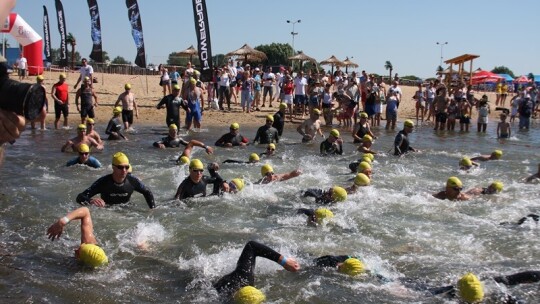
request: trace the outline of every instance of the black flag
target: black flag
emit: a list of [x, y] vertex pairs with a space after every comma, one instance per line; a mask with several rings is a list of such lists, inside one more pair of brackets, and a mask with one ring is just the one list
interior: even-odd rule
[[146, 66], [146, 62], [144, 46], [143, 31], [142, 26], [139, 9], [138, 5], [136, 0], [126, 0], [126, 5], [128, 9], [128, 17], [130, 21], [132, 29], [132, 34], [137, 50], [137, 54], [135, 62], [137, 66], [145, 68]]
[[193, 7], [195, 24], [195, 28], [197, 36], [198, 48], [198, 53], [201, 64], [201, 74], [200, 79], [205, 82], [212, 80], [213, 69], [212, 64], [212, 57], [210, 35], [209, 25], [207, 12], [205, 0], [193, 0]]
[[44, 39], [43, 37], [44, 45], [44, 53], [47, 62], [51, 62], [51, 55], [50, 36], [49, 21], [48, 14], [46, 6], [43, 6], [44, 12], [43, 21], [43, 25]]
[[91, 59], [97, 62], [103, 62], [102, 41], [101, 36], [102, 38], [101, 31], [100, 20], [98, 7], [97, 0], [87, 0], [91, 19], [91, 36], [93, 44], [92, 52], [89, 56]]
[[60, 49], [60, 66], [64, 67], [68, 65], [67, 49], [66, 38], [66, 32], [65, 17], [64, 13], [63, 6], [60, 0], [55, 0], [56, 12], [57, 10], [58, 27], [60, 35], [61, 40]]

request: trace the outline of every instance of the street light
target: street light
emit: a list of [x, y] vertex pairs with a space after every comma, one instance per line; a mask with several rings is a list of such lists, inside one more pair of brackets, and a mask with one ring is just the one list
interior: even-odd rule
[[299, 35], [297, 34], [299, 33], [294, 31], [295, 25], [297, 23], [301, 23], [301, 21], [300, 19], [296, 21], [287, 20], [287, 23], [292, 23], [292, 33], [291, 31], [292, 39], [292, 44], [293, 54], [292, 53], [293, 57], [295, 52], [294, 47], [294, 39], [295, 35]]
[[446, 45], [449, 43], [447, 42], [443, 42], [445, 43], [440, 42], [436, 42], [436, 44], [441, 46], [441, 50], [440, 65], [442, 68], [443, 56], [443, 49], [444, 45]]

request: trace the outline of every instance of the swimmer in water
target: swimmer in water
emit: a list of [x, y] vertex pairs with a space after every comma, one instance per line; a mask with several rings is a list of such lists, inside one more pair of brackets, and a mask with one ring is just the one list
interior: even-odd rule
[[471, 196], [491, 194], [496, 194], [502, 191], [504, 186], [502, 182], [498, 181], [492, 182], [489, 186], [484, 188], [480, 187], [473, 188], [465, 192], [467, 195]]
[[[131, 167], [129, 160], [123, 152], [118, 152], [113, 155], [112, 162], [113, 173], [100, 178], [89, 187], [77, 196], [76, 200], [79, 204], [88, 205], [94, 205], [100, 207], [104, 207], [108, 205], [124, 204], [129, 202], [131, 195], [135, 191], [142, 193], [150, 209], [156, 208], [153, 194], [142, 182], [142, 181], [130, 173]], [[99, 198], [91, 198], [97, 194], [101, 194]]]
[[536, 214], [531, 214], [533, 213], [529, 214], [525, 217], [523, 217], [515, 223], [505, 222], [500, 223], [500, 225], [514, 225], [518, 226], [521, 225], [529, 220], [529, 218], [533, 221], [537, 223], [540, 221], [540, 216]]
[[256, 258], [261, 257], [265, 258], [281, 265], [286, 270], [290, 272], [297, 272], [300, 268], [299, 263], [293, 258], [284, 256], [267, 246], [255, 241], [249, 241], [245, 246], [238, 260], [234, 271], [224, 276], [215, 283], [213, 285], [219, 294], [227, 298], [234, 298], [235, 303], [262, 303], [265, 299], [264, 293], [254, 287], [255, 283], [255, 277], [254, 273], [256, 264]]
[[271, 182], [274, 182], [285, 181], [298, 176], [301, 175], [301, 171], [297, 169], [292, 171], [288, 173], [279, 174], [275, 174], [271, 165], [267, 164], [266, 164], [261, 167], [261, 171], [262, 179], [257, 182], [257, 184], [267, 184]]
[[110, 140], [118, 140], [122, 139], [127, 140], [127, 137], [121, 132], [122, 128], [122, 123], [120, 119], [120, 116], [122, 112], [122, 108], [120, 107], [115, 107], [113, 110], [113, 116], [110, 120], [106, 128], [105, 133], [110, 136], [107, 138]]
[[79, 150], [79, 144], [85, 144], [91, 148], [94, 147], [99, 151], [103, 150], [103, 145], [99, 143], [94, 139], [90, 137], [86, 134], [87, 129], [85, 124], [79, 124], [77, 130], [77, 136], [69, 140], [65, 143], [61, 149], [62, 152], [69, 152], [69, 147], [74, 152]]
[[307, 216], [307, 221], [308, 225], [313, 226], [322, 225], [324, 222], [329, 220], [334, 217], [334, 214], [330, 210], [326, 208], [310, 209], [305, 208], [301, 208], [297, 210], [298, 215], [299, 214], [303, 214]]
[[264, 152], [260, 153], [260, 156], [266, 156], [267, 158], [270, 157], [275, 156], [276, 146], [275, 144], [271, 143], [272, 144], [268, 144], [266, 148], [266, 152]]
[[371, 170], [371, 165], [374, 159], [375, 159], [374, 155], [370, 153], [366, 153], [360, 159], [349, 164], [349, 166], [348, 166], [352, 173], [363, 173], [367, 175], [371, 178], [371, 171], [368, 175], [366, 172], [363, 172], [359, 171], [359, 166], [361, 162], [365, 162], [369, 164]]
[[372, 151], [373, 139], [370, 135], [367, 134], [363, 136], [362, 140], [362, 144], [358, 147], [358, 151], [368, 154], [377, 154], [377, 152], [373, 150]]
[[474, 166], [479, 166], [479, 164], [475, 162], [471, 161], [471, 159], [467, 157], [463, 157], [459, 162], [460, 170], [468, 170], [472, 168]]
[[249, 141], [246, 137], [242, 136], [239, 132], [240, 125], [235, 122], [230, 125], [230, 132], [225, 134], [218, 139], [215, 143], [215, 146], [224, 147], [242, 146], [246, 146], [249, 142]]
[[320, 152], [321, 156], [336, 155], [342, 155], [343, 153], [343, 140], [340, 136], [340, 132], [336, 129], [332, 129], [328, 138], [321, 142], [320, 147]]
[[369, 186], [370, 184], [370, 180], [369, 176], [363, 173], [358, 173], [353, 180], [354, 180], [354, 183], [350, 186], [344, 189], [346, 190], [348, 194], [352, 194], [356, 193], [359, 189], [361, 187]]
[[103, 144], [103, 142], [98, 132], [96, 132], [94, 128], [95, 124], [95, 123], [94, 119], [90, 118], [87, 118], [86, 120], [86, 124], [87, 128], [86, 135], [94, 139], [99, 144]]
[[524, 179], [524, 181], [528, 183], [529, 182], [531, 182], [535, 180], [539, 180], [540, 178], [540, 164], [538, 164], [538, 166], [537, 173], [534, 174]]
[[462, 182], [456, 177], [450, 177], [447, 181], [445, 190], [442, 191], [432, 195], [435, 196], [433, 197], [443, 200], [447, 199], [450, 200], [459, 200], [463, 201], [471, 199], [470, 198], [470, 196], [461, 192], [463, 188]]
[[302, 135], [302, 143], [307, 143], [313, 141], [317, 132], [322, 138], [326, 138], [325, 137], [320, 127], [321, 123], [319, 119], [321, 112], [319, 109], [314, 109], [311, 113], [309, 118], [305, 120], [302, 124], [297, 127], [297, 131]]
[[482, 155], [471, 158], [471, 161], [485, 161], [494, 160], [498, 160], [502, 157], [503, 153], [502, 150], [495, 150], [489, 155]]
[[85, 144], [80, 144], [79, 147], [79, 156], [67, 162], [66, 166], [72, 166], [77, 164], [81, 164], [86, 165], [93, 168], [100, 168], [101, 164], [97, 159], [92, 156], [90, 156], [90, 148]]
[[321, 189], [312, 188], [308, 189], [304, 192], [303, 197], [314, 197], [316, 203], [323, 204], [328, 204], [345, 201], [347, 198], [347, 191], [343, 188], [338, 186], [334, 186], [325, 191]]
[[410, 141], [409, 143], [408, 135], [413, 131], [414, 127], [414, 122], [411, 120], [405, 120], [403, 130], [399, 131], [395, 138], [394, 143], [394, 155], [400, 156], [412, 151], [413, 152], [417, 152], [417, 150], [416, 150], [410, 146]]
[[279, 137], [278, 130], [272, 126], [274, 121], [274, 117], [270, 114], [266, 116], [266, 124], [258, 128], [254, 141], [253, 139], [253, 143], [267, 144], [274, 143], [272, 142], [278, 143], [279, 141]]
[[258, 154], [257, 153], [253, 153], [251, 154], [250, 155], [248, 161], [244, 161], [229, 159], [228, 159], [222, 162], [225, 163], [229, 163], [246, 164], [251, 164], [258, 163], [260, 160], [260, 158]]
[[81, 220], [81, 243], [78, 249], [75, 250], [75, 257], [85, 265], [93, 268], [102, 266], [108, 264], [108, 259], [102, 248], [97, 245], [97, 241], [94, 235], [93, 229], [93, 225], [89, 209], [86, 207], [80, 207], [59, 219], [47, 229], [47, 237], [53, 241], [59, 238], [63, 234], [64, 228], [70, 221]]
[[210, 164], [208, 168], [210, 176], [203, 175], [204, 169], [203, 163], [198, 159], [192, 159], [189, 164], [189, 176], [184, 179], [178, 187], [175, 195], [175, 199], [183, 199], [195, 197], [203, 197], [207, 195], [207, 192], [206, 188], [208, 184], [213, 184], [214, 186], [212, 194], [219, 194], [220, 189], [224, 192], [229, 192], [229, 185], [217, 172], [219, 169], [219, 165], [215, 163]]

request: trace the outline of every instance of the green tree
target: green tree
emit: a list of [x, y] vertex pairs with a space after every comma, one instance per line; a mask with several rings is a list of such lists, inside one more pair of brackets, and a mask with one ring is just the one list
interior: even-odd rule
[[393, 67], [392, 63], [390, 61], [386, 61], [384, 66], [386, 70], [389, 70], [389, 83], [391, 83], [392, 79], [392, 75]]
[[214, 56], [212, 56], [212, 60], [214, 67], [221, 66], [227, 63], [227, 61], [224, 54], [218, 54]]
[[111, 62], [113, 64], [131, 64], [131, 62], [126, 60], [126, 59], [120, 56], [116, 56]]
[[66, 38], [66, 43], [70, 45], [71, 47], [71, 66], [72, 70], [74, 68], [75, 56], [76, 39], [72, 33], [68, 33], [67, 37]]
[[[60, 48], [54, 49], [56, 48], [51, 48], [51, 60], [53, 65], [59, 65], [60, 63]], [[79, 52], [77, 50], [74, 54], [74, 61], [76, 62], [80, 62], [81, 58], [82, 58]]]
[[265, 53], [268, 59], [262, 63], [268, 65], [289, 65], [288, 57], [294, 52], [292, 48], [289, 44], [277, 43], [273, 43], [268, 45], [260, 45], [255, 47], [256, 50], [260, 51]]
[[515, 76], [513, 72], [508, 68], [504, 66], [496, 66], [495, 68], [491, 70], [492, 73], [499, 74], [507, 74], [511, 76], [513, 78], [515, 78]]
[[422, 79], [414, 75], [407, 75], [399, 78], [403, 79], [417, 81]]

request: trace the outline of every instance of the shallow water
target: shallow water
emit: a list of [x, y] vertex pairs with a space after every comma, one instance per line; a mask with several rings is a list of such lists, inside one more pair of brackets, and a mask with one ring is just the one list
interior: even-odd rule
[[[303, 267], [300, 273], [289, 273], [273, 262], [259, 258], [256, 270], [256, 287], [262, 289], [270, 303], [441, 303], [450, 300], [403, 287], [399, 282], [405, 278], [434, 287], [452, 284], [464, 273], [472, 270], [482, 278], [491, 302], [497, 302], [505, 291], [534, 304], [540, 300], [538, 283], [505, 288], [486, 278], [495, 275], [540, 268], [539, 226], [530, 222], [518, 227], [499, 226], [499, 222], [516, 221], [527, 214], [540, 212], [539, 184], [521, 184], [520, 179], [535, 171], [540, 158], [540, 133], [537, 125], [528, 132], [518, 132], [507, 142], [498, 142], [494, 135], [495, 125], [489, 124], [489, 134], [436, 133], [428, 126], [417, 127], [411, 137], [412, 145], [422, 151], [399, 159], [387, 154], [376, 156], [372, 186], [364, 188], [344, 202], [330, 207], [336, 216], [331, 223], [319, 228], [307, 227], [305, 217], [296, 214], [296, 208], [317, 206], [311, 201], [300, 196], [301, 189], [350, 184], [349, 162], [359, 157], [346, 134], [345, 155], [334, 158], [317, 157], [318, 144], [308, 145], [296, 144], [301, 136], [288, 129], [278, 148], [278, 157], [268, 159], [278, 174], [300, 168], [304, 174], [289, 181], [263, 186], [251, 184], [260, 178], [260, 165], [223, 164], [220, 171], [224, 178], [244, 177], [248, 181], [245, 190], [237, 195], [201, 198], [185, 202], [172, 201], [176, 188], [186, 175], [186, 168], [174, 165], [179, 149], [157, 150], [150, 145], [166, 133], [165, 127], [140, 127], [128, 142], [108, 142], [104, 152], [92, 154], [106, 166], [101, 169], [62, 166], [75, 155], [60, 153], [62, 142], [74, 135], [74, 130], [26, 131], [16, 144], [7, 148], [5, 162], [0, 171], [0, 288], [4, 302], [68, 303], [111, 302], [125, 303], [144, 302], [214, 303], [220, 300], [210, 284], [232, 270], [245, 243], [252, 239], [265, 243], [285, 255], [296, 257]], [[109, 267], [95, 271], [81, 269], [72, 256], [80, 241], [79, 223], [71, 223], [60, 240], [51, 243], [45, 236], [46, 228], [60, 217], [80, 206], [75, 201], [76, 196], [100, 176], [110, 173], [110, 158], [117, 151], [124, 151], [130, 159], [136, 175], [154, 192], [158, 209], [149, 210], [142, 196], [135, 192], [129, 205], [106, 208], [91, 207], [96, 236], [109, 257]], [[310, 265], [313, 258], [329, 254], [347, 254], [360, 256], [372, 271], [389, 279], [390, 283], [380, 281], [371, 276], [351, 278], [330, 270], [315, 269]], [[468, 202], [437, 201], [430, 194], [442, 190], [447, 177], [458, 175], [466, 189], [500, 180], [506, 185], [504, 191], [498, 195], [478, 197]], [[199, 148], [194, 154], [206, 163], [228, 159], [247, 159], [250, 153], [263, 151], [264, 147], [251, 146], [244, 149], [216, 149], [215, 155], [209, 157]], [[482, 163], [480, 168], [467, 172], [456, 170], [460, 157], [489, 153], [495, 149], [503, 149], [503, 160]], [[386, 153], [391, 147], [395, 133], [377, 129], [374, 149]], [[211, 145], [221, 134], [223, 130], [207, 129], [186, 138], [198, 138]], [[256, 130], [242, 130], [252, 139]], [[141, 250], [136, 246], [146, 242], [149, 250]]]

